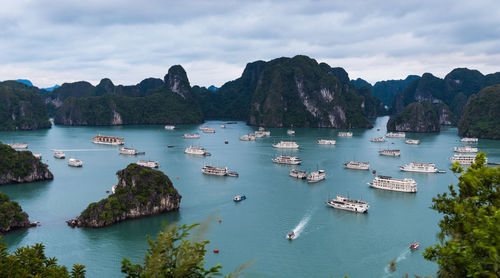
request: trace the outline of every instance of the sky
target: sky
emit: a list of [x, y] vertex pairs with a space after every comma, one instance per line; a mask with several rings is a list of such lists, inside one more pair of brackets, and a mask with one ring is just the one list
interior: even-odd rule
[[380, 80], [403, 79], [410, 74], [420, 75], [428, 71], [441, 78], [457, 66], [480, 70], [484, 74], [500, 71], [500, 2], [496, 0], [461, 0], [349, 1], [323, 0], [313, 1], [236, 1], [108, 0], [3, 0], [0, 12], [0, 80], [26, 78], [41, 88], [69, 82], [84, 80], [97, 84], [101, 78], [109, 78], [116, 84], [133, 85], [148, 77], [162, 78], [172, 65], [180, 64], [186, 69], [191, 85], [219, 86], [240, 76], [248, 62], [300, 55], [306, 55], [335, 67], [345, 67], [351, 79], [362, 78], [372, 83]]

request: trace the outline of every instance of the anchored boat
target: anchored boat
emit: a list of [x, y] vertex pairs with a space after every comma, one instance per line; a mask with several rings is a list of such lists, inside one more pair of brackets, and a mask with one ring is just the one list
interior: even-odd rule
[[185, 139], [196, 139], [200, 138], [200, 134], [196, 133], [192, 133], [194, 134], [184, 134], [183, 137]]
[[468, 143], [478, 143], [478, 138], [472, 138], [464, 137], [466, 138], [462, 138], [461, 141], [461, 142]]
[[279, 164], [298, 165], [300, 165], [302, 161], [301, 160], [301, 159], [295, 156], [291, 156], [281, 155], [277, 157], [272, 159], [273, 162]]
[[401, 167], [400, 165], [400, 170], [403, 171], [412, 172], [431, 173], [436, 173], [439, 171], [435, 166], [435, 164], [431, 163], [416, 162], [412, 162]]
[[164, 129], [165, 128], [167, 130], [174, 130], [175, 128], [175, 126], [173, 125], [165, 125]]
[[70, 158], [68, 161], [68, 165], [72, 167], [81, 167], [83, 166], [83, 162], [80, 160], [74, 158]]
[[243, 141], [255, 141], [256, 137], [255, 134], [251, 133], [249, 134], [247, 134], [240, 137], [240, 140]]
[[477, 153], [479, 148], [473, 147], [466, 145], [467, 146], [458, 147], [454, 147], [454, 152], [463, 153]]
[[386, 137], [391, 138], [405, 138], [405, 136], [406, 136], [404, 132], [390, 132], [386, 134]]
[[28, 143], [11, 143], [7, 145], [14, 149], [27, 149], [28, 147]]
[[295, 169], [293, 169], [289, 171], [289, 175], [292, 177], [299, 179], [306, 179], [307, 177], [307, 173], [308, 172]]
[[186, 148], [184, 152], [187, 154], [196, 155], [201, 155], [208, 156], [212, 155], [210, 153], [206, 151], [207, 150], [201, 147], [191, 146], [187, 148]]
[[338, 132], [338, 136], [345, 137], [352, 137], [353, 135], [353, 133], [351, 132]]
[[404, 142], [407, 144], [411, 144], [416, 145], [420, 144], [420, 140], [414, 139], [408, 139]]
[[334, 145], [336, 144], [336, 140], [324, 139], [318, 139], [316, 143], [320, 145]]
[[159, 163], [157, 161], [143, 160], [139, 160], [136, 164], [144, 167], [153, 168], [157, 168], [159, 167]]
[[309, 183], [313, 183], [321, 181], [325, 179], [326, 177], [326, 171], [324, 170], [319, 170], [311, 172], [308, 176], [307, 179], [307, 180]]
[[60, 151], [56, 151], [54, 154], [54, 157], [58, 159], [65, 159], [65, 153]]
[[369, 141], [374, 142], [386, 142], [385, 138], [383, 137], [375, 137], [377, 138], [373, 138]]
[[[474, 163], [475, 163], [475, 155], [467, 154], [457, 154], [450, 158], [450, 161], [453, 163], [458, 161], [460, 165], [470, 165]], [[487, 164], [487, 159], [486, 157], [485, 164]]]
[[344, 163], [344, 166], [349, 169], [362, 170], [369, 170], [370, 166], [370, 163], [368, 162], [360, 162], [350, 161], [346, 163]]
[[328, 205], [329, 206], [338, 209], [356, 212], [361, 213], [365, 213], [369, 209], [369, 205], [367, 202], [358, 200], [352, 200], [337, 194], [336, 198], [329, 200], [324, 203]]
[[290, 149], [298, 149], [299, 147], [299, 146], [296, 142], [290, 141], [280, 141], [279, 143], [271, 145], [275, 148]]
[[367, 183], [372, 187], [379, 189], [394, 191], [412, 193], [417, 193], [417, 184], [414, 179], [409, 178], [399, 179], [393, 178], [389, 176], [376, 176], [372, 183]]
[[399, 158], [400, 154], [400, 150], [396, 150], [386, 149], [387, 150], [383, 150], [379, 151], [379, 155], [388, 156], [392, 156], [396, 157], [397, 155]]
[[113, 145], [124, 145], [124, 138], [112, 136], [106, 136], [98, 134], [99, 135], [94, 136], [92, 140], [92, 142], [96, 144]]

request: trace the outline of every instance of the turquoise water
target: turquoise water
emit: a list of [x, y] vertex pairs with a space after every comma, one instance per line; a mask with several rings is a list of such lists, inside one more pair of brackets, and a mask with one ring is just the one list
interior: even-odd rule
[[[41, 221], [41, 226], [8, 234], [4, 238], [11, 251], [20, 246], [41, 242], [45, 244], [48, 256], [57, 256], [60, 263], [70, 266], [75, 263], [86, 264], [88, 277], [123, 277], [120, 272], [121, 260], [127, 256], [137, 263], [142, 261], [147, 246], [146, 235], [155, 236], [162, 226], [162, 221], [184, 223], [209, 221], [211, 227], [205, 236], [210, 240], [209, 250], [220, 249], [220, 254], [207, 253], [207, 265], [221, 264], [226, 274], [247, 261], [255, 261], [246, 272], [245, 277], [330, 277], [400, 277], [404, 273], [424, 275], [436, 274], [437, 265], [425, 260], [421, 255], [424, 248], [436, 242], [437, 224], [440, 216], [429, 208], [433, 197], [447, 190], [447, 185], [458, 182], [453, 173], [439, 174], [401, 173], [397, 166], [413, 161], [435, 162], [439, 169], [447, 169], [451, 166], [447, 159], [453, 155], [453, 147], [459, 145], [456, 128], [445, 128], [440, 134], [408, 134], [407, 138], [421, 139], [421, 145], [406, 145], [401, 138], [389, 139], [389, 143], [370, 143], [369, 138], [385, 135], [386, 116], [375, 121], [375, 128], [368, 130], [355, 130], [352, 138], [335, 136], [339, 130], [323, 129], [297, 129], [294, 136], [286, 135], [286, 129], [270, 129], [272, 136], [252, 142], [239, 141], [239, 137], [256, 129], [241, 122], [221, 130], [219, 121], [210, 121], [204, 125], [216, 128], [216, 134], [202, 134], [200, 139], [182, 139], [184, 133], [198, 132], [198, 125], [179, 126], [175, 131], [164, 130], [162, 126], [76, 127], [55, 126], [48, 130], [0, 133], [0, 142], [28, 142], [30, 151], [41, 154], [56, 178], [52, 181], [27, 184], [5, 185], [0, 188], [23, 207], [33, 221]], [[158, 160], [162, 171], [170, 177], [183, 198], [180, 211], [120, 223], [107, 228], [95, 229], [69, 228], [64, 221], [76, 216], [90, 203], [106, 197], [106, 193], [117, 180], [115, 173], [138, 159]], [[382, 191], [370, 188], [367, 183], [373, 179], [371, 172], [344, 169], [343, 163], [349, 160], [369, 161], [377, 173], [397, 177], [413, 177], [417, 182], [419, 191], [415, 194]], [[272, 164], [271, 158], [280, 154], [298, 155], [303, 161], [302, 169], [309, 171], [324, 168], [327, 172], [327, 180], [311, 185], [287, 176], [291, 167]], [[366, 215], [328, 208], [324, 203], [330, 192], [331, 198], [336, 194], [344, 194], [357, 199], [361, 198], [369, 202], [371, 207]], [[90, 139], [98, 133], [124, 137], [126, 145], [146, 152], [145, 156], [131, 157], [118, 155], [118, 147], [91, 144]], [[218, 164], [239, 172], [240, 178], [206, 176], [200, 172], [205, 163]], [[479, 148], [487, 153], [490, 161], [500, 162], [500, 141], [480, 140]], [[296, 141], [302, 147], [295, 151], [282, 151], [272, 148], [271, 144], [283, 138]], [[195, 157], [182, 153], [191, 144], [204, 147], [212, 153], [212, 157]], [[402, 149], [401, 158], [384, 157], [377, 154], [377, 150], [388, 147]], [[66, 163], [69, 156], [83, 160], [84, 168], [69, 168]], [[319, 146], [314, 143], [318, 138], [333, 138], [337, 140], [336, 146]], [[53, 159], [51, 148], [65, 150], [66, 160]], [[398, 271], [391, 276], [386, 265], [393, 259], [397, 260]], [[297, 229], [298, 238], [290, 242], [284, 238], [291, 229]], [[412, 240], [420, 241], [421, 249], [410, 253], [408, 247]], [[236, 204], [232, 200], [235, 194], [247, 195], [247, 200]]]

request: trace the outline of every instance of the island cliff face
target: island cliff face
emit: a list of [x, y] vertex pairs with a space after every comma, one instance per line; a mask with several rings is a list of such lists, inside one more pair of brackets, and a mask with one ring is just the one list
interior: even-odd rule
[[68, 225], [72, 227], [88, 227], [97, 228], [107, 226], [127, 219], [136, 218], [157, 214], [165, 212], [178, 210], [180, 206], [180, 202], [182, 197], [173, 186], [171, 180], [160, 171], [151, 169], [134, 164], [130, 164], [126, 169], [117, 172], [118, 178], [118, 183], [114, 193], [108, 197], [96, 203], [92, 203], [77, 217], [68, 221]]
[[427, 101], [419, 103], [419, 102], [412, 103], [409, 105], [399, 114], [390, 118], [387, 124], [387, 131], [412, 132], [440, 132], [440, 124], [438, 114], [431, 103]]
[[6, 233], [18, 229], [27, 228], [31, 227], [36, 226], [36, 223], [30, 223], [28, 215], [26, 212], [23, 212], [21, 206], [17, 202], [11, 201], [9, 197], [4, 193], [0, 191], [0, 234]]
[[463, 115], [458, 125], [458, 131], [460, 136], [494, 139], [500, 139], [500, 85], [487, 87], [482, 90], [476, 95], [472, 96], [464, 108]]
[[52, 173], [48, 170], [48, 166], [42, 163], [38, 158], [34, 157], [30, 151], [17, 151], [11, 148], [11, 147], [0, 142], [0, 185], [4, 184], [33, 182], [38, 181], [54, 179]]

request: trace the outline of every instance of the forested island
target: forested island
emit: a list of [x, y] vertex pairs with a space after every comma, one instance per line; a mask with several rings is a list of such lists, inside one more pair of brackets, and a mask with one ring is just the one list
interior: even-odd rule
[[41, 160], [37, 158], [29, 151], [17, 151], [11, 148], [11, 147], [0, 142], [0, 185], [4, 184], [32, 182], [53, 179], [53, 174], [48, 170], [48, 166], [40, 161]]

